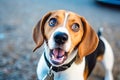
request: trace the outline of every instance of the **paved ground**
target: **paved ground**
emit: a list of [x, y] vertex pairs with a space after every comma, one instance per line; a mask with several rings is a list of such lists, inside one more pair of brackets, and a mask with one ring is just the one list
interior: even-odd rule
[[[76, 0], [72, 1], [68, 0], [53, 0], [49, 1], [45, 0], [44, 1], [40, 0], [23, 0], [25, 1], [19, 0], [0, 0], [0, 80], [36, 80], [36, 66], [39, 58], [41, 54], [42, 49], [39, 49], [37, 52], [33, 53], [32, 50], [35, 44], [33, 43], [32, 36], [32, 31], [33, 27], [37, 22], [44, 14], [45, 13], [51, 10], [62, 9], [70, 10], [76, 12], [81, 15], [84, 16], [96, 31], [100, 27], [104, 27], [104, 35], [108, 40], [112, 46], [115, 56], [115, 63], [113, 71], [114, 76], [115, 80], [120, 80], [120, 52], [120, 34], [119, 36], [120, 30], [120, 9], [108, 6], [105, 6], [97, 4], [94, 0]], [[102, 66], [98, 63], [93, 73], [89, 79], [90, 80], [103, 80], [104, 74], [104, 70]]]

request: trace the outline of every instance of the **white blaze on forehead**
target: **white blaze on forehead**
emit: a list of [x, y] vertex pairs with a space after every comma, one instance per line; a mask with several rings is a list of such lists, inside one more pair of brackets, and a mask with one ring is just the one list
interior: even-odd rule
[[65, 27], [68, 20], [69, 12], [65, 12], [65, 16], [64, 20], [63, 27]]
[[68, 23], [69, 12], [65, 12], [65, 17], [63, 23], [63, 25], [56, 29], [55, 32], [60, 31], [61, 32], [65, 32], [65, 33], [69, 34], [67, 28], [66, 27], [67, 21]]

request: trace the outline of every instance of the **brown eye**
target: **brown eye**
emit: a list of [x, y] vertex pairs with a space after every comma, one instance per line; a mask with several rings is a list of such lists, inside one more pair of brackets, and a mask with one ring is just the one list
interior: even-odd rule
[[74, 23], [72, 26], [72, 30], [75, 32], [77, 32], [81, 29], [80, 28], [78, 23]]

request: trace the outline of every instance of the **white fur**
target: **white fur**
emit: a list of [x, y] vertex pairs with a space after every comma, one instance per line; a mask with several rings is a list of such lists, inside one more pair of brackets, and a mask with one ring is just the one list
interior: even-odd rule
[[44, 56], [43, 53], [38, 63], [37, 67], [37, 71], [38, 79], [41, 80], [42, 80], [44, 76], [48, 73], [49, 69], [44, 59]]
[[103, 59], [103, 61], [102, 61], [106, 71], [104, 72], [106, 72], [105, 75], [105, 80], [113, 80], [112, 70], [114, 62], [114, 57], [112, 49], [110, 45], [107, 40], [103, 37], [100, 37], [103, 42], [104, 42], [105, 46], [105, 51]]
[[82, 63], [78, 65], [74, 63], [73, 63], [71, 67], [64, 71], [56, 73], [53, 74], [55, 74], [55, 78], [54, 76], [55, 80], [84, 80], [83, 73], [84, 75], [85, 61], [85, 57], [82, 62], [80, 62]]
[[65, 28], [68, 18], [69, 12], [66, 12], [65, 15], [65, 17], [63, 25]]
[[[58, 72], [54, 72], [53, 70], [54, 76], [54, 80], [84, 80], [83, 73], [84, 75], [85, 62], [85, 58], [83, 58], [83, 61], [78, 65], [74, 63], [71, 65], [71, 67], [64, 71]], [[37, 73], [39, 80], [41, 80], [45, 77], [49, 70], [48, 66], [47, 66], [44, 58], [44, 54], [43, 53], [39, 61], [37, 68]], [[73, 53], [71, 54], [75, 54], [77, 53]]]

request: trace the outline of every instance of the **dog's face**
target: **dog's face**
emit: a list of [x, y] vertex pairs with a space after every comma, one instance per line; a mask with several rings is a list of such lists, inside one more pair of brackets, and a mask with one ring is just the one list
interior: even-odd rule
[[47, 44], [49, 52], [48, 52], [51, 58], [52, 59], [50, 59], [52, 63], [58, 65], [58, 64], [62, 64], [68, 57], [72, 52], [80, 41], [81, 41], [83, 34], [84, 30], [83, 32], [83, 27], [81, 27], [82, 25], [80, 18], [80, 17], [70, 12], [60, 11], [58, 11], [56, 12], [49, 17], [45, 24], [44, 29], [45, 32], [44, 33], [47, 43], [48, 42]]
[[40, 47], [43, 43], [45, 40], [45, 49], [47, 57], [51, 64], [58, 66], [67, 63], [72, 59], [69, 58], [72, 58], [77, 55], [75, 51], [77, 51], [78, 49], [79, 58], [81, 58], [91, 53], [96, 49], [98, 42], [98, 38], [96, 34], [92, 28], [89, 25], [84, 18], [72, 12], [61, 10], [56, 11], [50, 12], [43, 17], [38, 23], [34, 29], [33, 34], [33, 38], [36, 44], [36, 46], [35, 50]]

